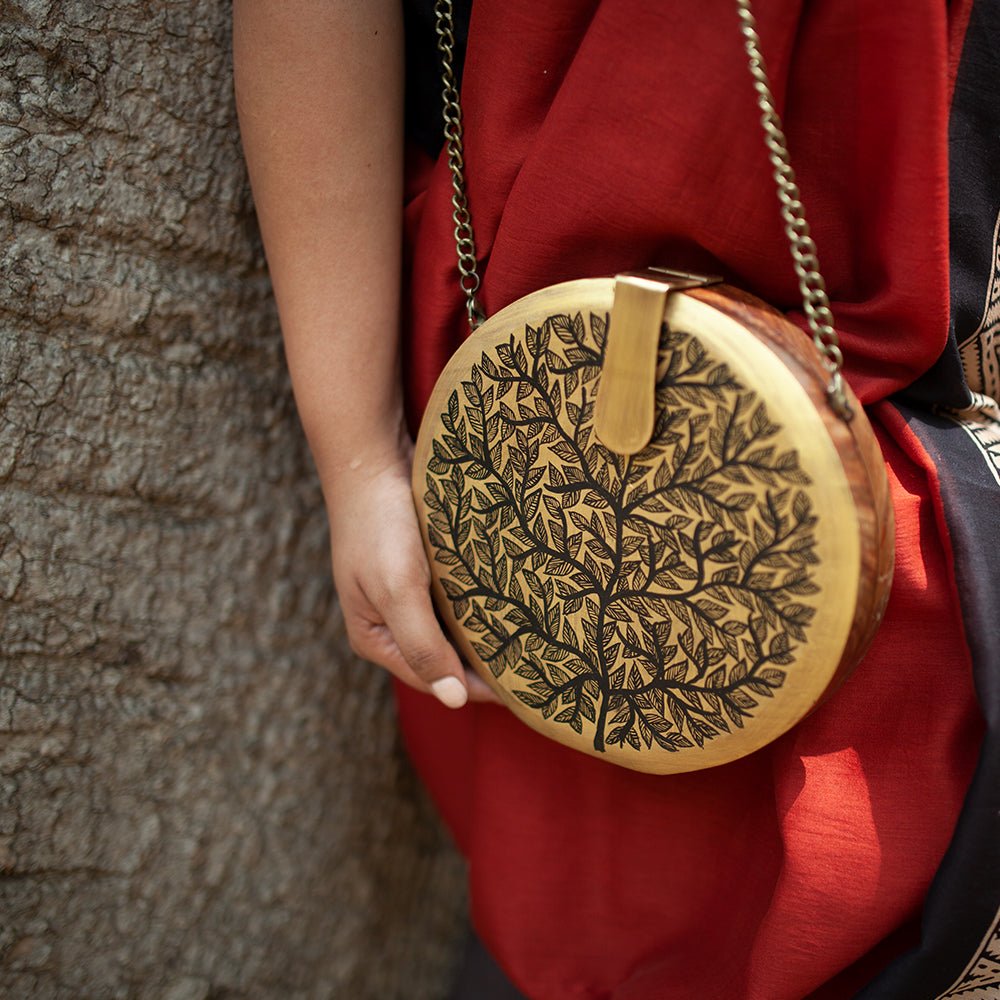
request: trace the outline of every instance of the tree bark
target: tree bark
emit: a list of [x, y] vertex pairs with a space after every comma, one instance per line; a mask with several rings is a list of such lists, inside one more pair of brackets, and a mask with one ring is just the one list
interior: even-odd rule
[[10, 998], [437, 998], [445, 995], [463, 922], [462, 872], [400, 753], [385, 677], [349, 654], [331, 587], [322, 503], [294, 413], [238, 142], [230, 79], [227, 5], [201, 0], [16, 0], [0, 6], [0, 994]]

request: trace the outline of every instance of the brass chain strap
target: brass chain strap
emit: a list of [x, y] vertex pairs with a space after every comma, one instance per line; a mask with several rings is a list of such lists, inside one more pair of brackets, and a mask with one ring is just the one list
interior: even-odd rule
[[835, 411], [845, 420], [850, 420], [853, 414], [846, 397], [841, 373], [843, 359], [824, 282], [820, 272], [816, 245], [812, 239], [792, 167], [780, 116], [775, 107], [750, 0], [736, 0], [749, 67], [762, 116], [761, 122], [776, 184], [780, 208], [803, 301], [803, 308], [814, 343], [829, 373], [827, 396]]
[[436, 0], [435, 7], [437, 42], [442, 64], [442, 88], [444, 128], [449, 168], [451, 173], [453, 193], [452, 197], [454, 232], [460, 277], [459, 282], [465, 296], [470, 331], [474, 331], [486, 317], [477, 297], [480, 284], [474, 238], [465, 185], [462, 113], [454, 71], [453, 0]]
[[[816, 347], [829, 373], [827, 396], [834, 410], [846, 421], [854, 415], [845, 395], [841, 371], [843, 359], [824, 282], [820, 272], [816, 245], [811, 236], [790, 160], [781, 120], [775, 106], [750, 0], [735, 0], [765, 137], [782, 216], [803, 303], [803, 310]], [[465, 295], [470, 330], [474, 331], [486, 317], [477, 296], [480, 284], [474, 239], [465, 183], [462, 113], [454, 72], [454, 25], [452, 0], [436, 0], [435, 7], [437, 42], [442, 64], [444, 134], [453, 190], [452, 198], [454, 229], [461, 288]]]

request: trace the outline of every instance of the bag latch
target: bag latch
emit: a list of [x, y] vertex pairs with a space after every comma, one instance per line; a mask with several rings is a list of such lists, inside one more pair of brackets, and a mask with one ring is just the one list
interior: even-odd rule
[[603, 445], [617, 454], [630, 455], [642, 450], [651, 440], [655, 425], [656, 370], [660, 337], [668, 296], [673, 292], [720, 283], [722, 278], [660, 268], [649, 268], [641, 271], [616, 274], [613, 305], [608, 329], [600, 380], [595, 401], [594, 425], [595, 433]]

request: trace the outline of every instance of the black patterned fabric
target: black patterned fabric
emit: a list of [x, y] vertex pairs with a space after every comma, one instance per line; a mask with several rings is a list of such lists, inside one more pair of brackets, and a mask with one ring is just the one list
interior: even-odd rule
[[1000, 4], [995, 0], [975, 0], [962, 49], [950, 120], [951, 331], [948, 346], [936, 366], [897, 405], [936, 467], [945, 517], [954, 550], [956, 581], [972, 659], [976, 690], [987, 726], [978, 766], [951, 843], [926, 900], [920, 947], [901, 957], [859, 995], [858, 1000], [997, 1000], [1000, 996], [1000, 557], [1000, 277]]

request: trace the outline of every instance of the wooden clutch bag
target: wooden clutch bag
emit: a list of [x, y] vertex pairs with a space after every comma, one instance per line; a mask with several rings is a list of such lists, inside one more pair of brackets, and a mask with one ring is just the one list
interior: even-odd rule
[[712, 766], [750, 753], [788, 730], [837, 686], [859, 659], [874, 634], [887, 598], [893, 559], [892, 515], [882, 457], [863, 413], [846, 423], [826, 403], [827, 371], [801, 331], [763, 303], [723, 285], [663, 294], [648, 382], [655, 405], [651, 437], [631, 455], [608, 448], [594, 428], [602, 393], [623, 296], [660, 279], [629, 276], [568, 282], [531, 294], [491, 317], [453, 356], [437, 384], [417, 439], [413, 484], [438, 607], [464, 657], [524, 722], [560, 742], [638, 770], [664, 774]]

